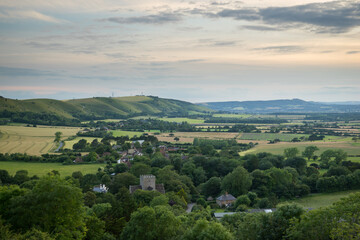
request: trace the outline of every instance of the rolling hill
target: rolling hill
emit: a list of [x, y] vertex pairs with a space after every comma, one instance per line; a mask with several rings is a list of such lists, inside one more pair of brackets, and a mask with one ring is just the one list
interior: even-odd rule
[[191, 103], [177, 100], [160, 98], [152, 96], [135, 96], [131, 97], [118, 97], [114, 98], [100, 97], [81, 99], [68, 100], [40, 99], [17, 100], [0, 97], [0, 113], [2, 118], [16, 114], [28, 113], [37, 114], [45, 114], [58, 117], [64, 119], [88, 120], [93, 119], [122, 118], [126, 118], [134, 116], [143, 115], [186, 116], [191, 112], [193, 114], [210, 112], [213, 111], [205, 107], [196, 105]]
[[257, 101], [240, 101], [218, 102], [214, 102], [198, 103], [199, 106], [203, 106], [218, 111], [222, 111], [238, 113], [256, 113], [260, 114], [275, 113], [333, 113], [356, 112], [360, 112], [360, 104], [336, 103], [323, 103], [306, 101], [298, 99], [293, 99], [289, 100], [284, 100]]

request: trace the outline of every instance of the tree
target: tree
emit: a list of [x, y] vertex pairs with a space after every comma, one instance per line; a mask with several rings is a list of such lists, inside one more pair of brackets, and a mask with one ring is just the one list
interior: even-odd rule
[[316, 146], [307, 146], [303, 152], [302, 151], [302, 156], [308, 159], [309, 162], [310, 160], [314, 155], [314, 152], [319, 150], [320, 149]]
[[175, 137], [174, 140], [177, 142], [180, 140], [179, 137]]
[[184, 240], [231, 240], [235, 238], [233, 236], [224, 226], [217, 222], [210, 222], [204, 219], [203, 219], [196, 221], [195, 225], [187, 230], [184, 234], [183, 239]]
[[137, 177], [140, 177], [140, 175], [144, 175], [152, 173], [151, 172], [151, 168], [150, 166], [146, 164], [140, 163], [139, 164], [138, 162], [133, 164], [130, 170], [131, 173]]
[[81, 150], [85, 148], [87, 144], [87, 140], [83, 139], [80, 140], [76, 143], [73, 145], [73, 150]]
[[300, 151], [296, 148], [286, 148], [284, 151], [284, 156], [287, 158], [292, 158], [296, 157], [296, 156], [299, 152]]
[[243, 167], [239, 166], [232, 172], [225, 176], [222, 182], [222, 190], [226, 191], [232, 194], [236, 197], [247, 193], [252, 184], [252, 178], [250, 174]]
[[113, 180], [109, 185], [109, 191], [114, 194], [115, 194], [123, 187], [127, 188], [128, 189], [130, 185], [134, 185], [138, 184], [138, 179], [133, 174], [126, 172], [118, 174], [113, 178]]
[[136, 240], [141, 239], [154, 240], [156, 239], [161, 240], [165, 240], [170, 239], [176, 236], [177, 231], [180, 225], [180, 222], [175, 216], [167, 207], [163, 206], [157, 206], [153, 208], [145, 206], [147, 207], [140, 208], [132, 214], [130, 220], [126, 226], [121, 236], [121, 239]]
[[13, 178], [13, 182], [19, 185], [25, 182], [30, 180], [30, 177], [28, 175], [28, 171], [26, 170], [19, 170], [19, 172], [18, 170]]
[[61, 138], [62, 132], [56, 132], [55, 134], [55, 138], [54, 142], [60, 142]]
[[285, 166], [289, 166], [296, 169], [300, 175], [306, 174], [305, 173], [307, 164], [305, 159], [301, 157], [295, 157], [291, 158], [288, 158], [285, 162]]
[[332, 163], [332, 160], [335, 164], [339, 164], [341, 161], [345, 161], [347, 158], [347, 153], [345, 152], [341, 149], [331, 150], [333, 149], [328, 149], [321, 154], [320, 159], [321, 165], [326, 168], [328, 168], [331, 161]]
[[203, 194], [207, 197], [209, 196], [216, 197], [220, 194], [221, 190], [221, 179], [217, 177], [212, 177], [206, 182], [202, 186], [202, 194]]
[[360, 232], [360, 193], [350, 194], [347, 198], [342, 199], [331, 206], [310, 211], [304, 213], [298, 221], [293, 221], [291, 226], [288, 230], [287, 238], [296, 240], [299, 239], [319, 240], [338, 239], [358, 239]]
[[72, 185], [68, 182], [56, 176], [48, 176], [39, 180], [33, 190], [27, 192], [22, 196], [14, 197], [9, 206], [10, 217], [6, 220], [15, 228], [24, 231], [28, 230], [34, 227], [41, 231], [50, 233], [60, 239], [82, 239], [85, 235], [85, 231], [86, 231], [84, 219], [83, 196], [80, 189]]

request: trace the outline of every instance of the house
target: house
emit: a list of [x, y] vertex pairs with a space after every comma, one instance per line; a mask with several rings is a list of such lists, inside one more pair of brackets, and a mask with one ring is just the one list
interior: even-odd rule
[[221, 207], [224, 206], [228, 207], [229, 206], [236, 201], [236, 199], [233, 195], [229, 194], [226, 192], [225, 194], [220, 196], [216, 199], [216, 203]]
[[129, 186], [129, 190], [131, 194], [135, 192], [138, 189], [149, 191], [157, 191], [164, 194], [165, 192], [164, 185], [162, 184], [156, 184], [156, 177], [153, 175], [140, 175], [140, 185], [133, 185]]
[[97, 185], [93, 187], [93, 191], [95, 192], [102, 193], [107, 193], [108, 189], [105, 185], [106, 184], [99, 184], [101, 185]]

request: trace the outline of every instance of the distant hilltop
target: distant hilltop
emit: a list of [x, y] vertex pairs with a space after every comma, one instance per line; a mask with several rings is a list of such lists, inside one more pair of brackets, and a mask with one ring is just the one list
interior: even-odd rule
[[57, 122], [60, 122], [64, 119], [79, 121], [101, 119], [120, 119], [138, 116], [151, 115], [184, 116], [190, 114], [201, 114], [214, 111], [205, 107], [193, 104], [188, 102], [170, 99], [161, 98], [153, 96], [133, 96], [129, 97], [99, 97], [80, 99], [66, 100], [44, 99], [38, 99], [18, 100], [0, 97], [0, 118], [13, 118], [18, 116], [22, 118], [35, 118], [33, 117], [52, 119]]
[[237, 113], [255, 113], [259, 114], [276, 113], [333, 113], [356, 112], [360, 112], [360, 103], [356, 104], [358, 102], [330, 103], [326, 103], [306, 101], [299, 99], [287, 99], [283, 100], [254, 101], [236, 101], [218, 102], [214, 102], [198, 103], [198, 105], [209, 108], [216, 111], [221, 111]]

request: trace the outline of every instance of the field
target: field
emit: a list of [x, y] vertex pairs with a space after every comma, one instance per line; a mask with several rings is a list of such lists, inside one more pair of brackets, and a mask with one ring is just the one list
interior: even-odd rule
[[329, 206], [338, 201], [342, 198], [346, 197], [350, 194], [352, 193], [359, 192], [359, 190], [353, 190], [349, 191], [345, 191], [332, 193], [328, 193], [312, 194], [308, 196], [295, 200], [291, 201], [287, 201], [293, 203], [297, 203], [304, 207], [305, 208], [317, 208]]
[[239, 138], [241, 140], [271, 140], [278, 139], [281, 141], [285, 141], [289, 142], [294, 138], [306, 137], [309, 135], [301, 134], [289, 134], [271, 133], [242, 133]]
[[63, 148], [66, 149], [72, 149], [74, 144], [78, 142], [79, 140], [84, 139], [89, 143], [91, 143], [94, 139], [98, 139], [99, 143], [102, 139], [103, 138], [86, 137], [78, 137], [74, 139], [69, 141], [64, 141], [65, 144]]
[[160, 120], [164, 121], [180, 123], [184, 122], [188, 122], [190, 124], [199, 124], [204, 123], [205, 120], [203, 119], [199, 119], [183, 118], [157, 118]]
[[30, 176], [36, 175], [38, 176], [42, 176], [52, 171], [52, 170], [56, 170], [60, 172], [60, 176], [64, 177], [67, 176], [71, 176], [72, 173], [76, 171], [81, 171], [84, 175], [88, 173], [96, 173], [99, 167], [105, 167], [105, 164], [90, 164], [68, 165], [63, 165], [60, 163], [41, 163], [19, 162], [0, 162], [0, 168], [8, 171], [10, 175], [14, 175], [18, 170], [27, 170]]
[[213, 117], [231, 118], [243, 118], [256, 117], [256, 116], [248, 114], [213, 114]]
[[300, 142], [296, 143], [284, 142], [279, 142], [281, 143], [271, 144], [260, 144], [253, 148], [247, 151], [239, 153], [242, 155], [249, 153], [267, 152], [275, 154], [283, 154], [284, 150], [284, 149], [294, 147], [298, 148], [300, 152], [304, 151], [305, 147], [308, 146], [313, 145], [317, 146], [320, 150], [315, 152], [316, 155], [320, 155], [323, 151], [330, 149], [341, 149], [348, 153], [348, 155], [360, 155], [360, 147], [353, 144], [354, 143], [346, 142]]
[[175, 142], [174, 138], [177, 137], [179, 138], [179, 143], [192, 143], [195, 137], [196, 138], [217, 139], [234, 139], [240, 134], [238, 133], [218, 132], [176, 132], [175, 131], [174, 136], [170, 137], [168, 133], [163, 133], [159, 135], [156, 136], [159, 140], [160, 141]]
[[127, 136], [129, 136], [131, 138], [135, 136], [140, 136], [145, 133], [143, 132], [128, 131], [116, 130], [112, 130], [109, 132], [112, 132], [114, 137]]
[[47, 153], [51, 151], [55, 146], [54, 140], [55, 136], [55, 133], [59, 131], [62, 132], [62, 139], [72, 136], [76, 135], [80, 128], [70, 127], [52, 127], [48, 126], [26, 127], [25, 125], [19, 126], [0, 126], [0, 132], [2, 132], [0, 139], [0, 153], [26, 153], [30, 155], [39, 155]]

